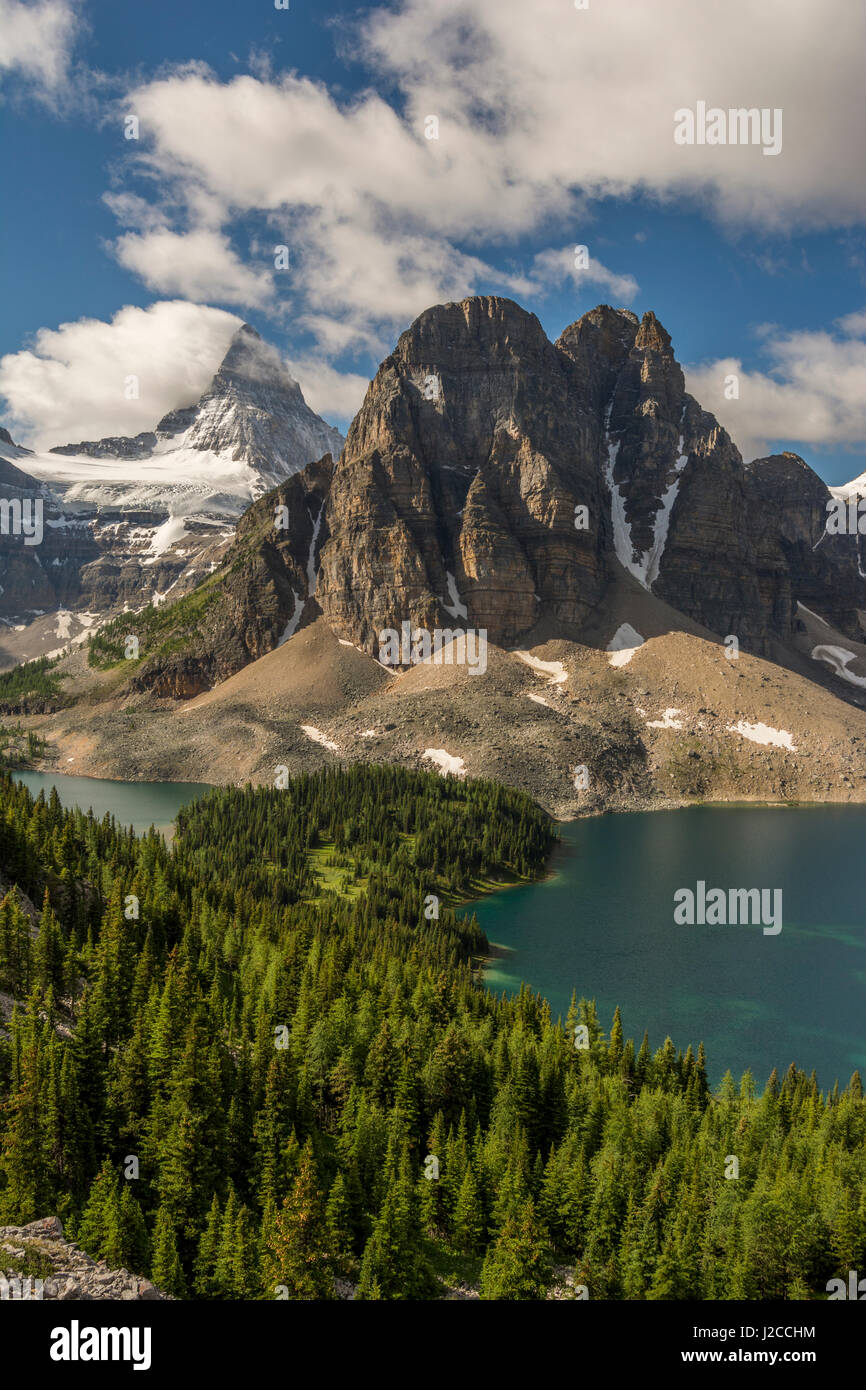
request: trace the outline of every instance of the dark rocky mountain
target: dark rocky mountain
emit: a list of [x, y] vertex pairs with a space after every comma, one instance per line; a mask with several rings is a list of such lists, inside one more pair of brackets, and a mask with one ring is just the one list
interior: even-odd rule
[[[318, 464], [251, 508], [225, 561], [225, 601], [195, 649], [163, 658], [155, 649], [136, 678], [137, 688], [199, 690], [244, 664], [244, 638], [231, 635], [238, 623], [251, 628], [250, 652], [271, 649], [291, 624], [303, 626], [321, 612], [338, 637], [375, 655], [379, 630], [409, 621], [428, 629], [461, 625], [487, 629], [490, 642], [513, 648], [559, 636], [579, 640], [605, 610], [610, 584], [624, 577], [720, 638], [734, 634], [744, 649], [778, 658], [801, 634], [800, 602], [854, 642], [862, 641], [866, 588], [855, 537], [823, 534], [831, 492], [803, 460], [789, 453], [746, 464], [723, 427], [688, 394], [668, 335], [655, 316], [599, 306], [550, 343], [536, 318], [508, 299], [474, 298], [429, 309], [405, 332], [374, 378], [333, 473], [314, 538], [310, 519], [331, 473], [330, 463]], [[273, 531], [269, 510], [287, 504], [292, 526], [281, 535]], [[246, 586], [246, 615], [229, 595]]]
[[[536, 319], [507, 300], [477, 299], [428, 311], [404, 334], [372, 384], [340, 459], [327, 509], [329, 540], [322, 548], [319, 602], [335, 629], [367, 646], [372, 632], [405, 616], [426, 627], [448, 621], [448, 572], [473, 625], [487, 627], [493, 642], [525, 642], [541, 617], [565, 629], [577, 629], [601, 599], [614, 557], [644, 587], [709, 629], [762, 652], [793, 635], [798, 599], [824, 611], [852, 637], [861, 631], [856, 610], [866, 607], [866, 584], [859, 572], [855, 537], [822, 538], [829, 490], [800, 460], [758, 461], [747, 468], [727, 433], [687, 392], [668, 335], [651, 312], [642, 318], [603, 306], [586, 314], [551, 346]], [[588, 508], [588, 530], [575, 527], [576, 507]], [[439, 384], [433, 399], [426, 399], [422, 383], [433, 377]]]

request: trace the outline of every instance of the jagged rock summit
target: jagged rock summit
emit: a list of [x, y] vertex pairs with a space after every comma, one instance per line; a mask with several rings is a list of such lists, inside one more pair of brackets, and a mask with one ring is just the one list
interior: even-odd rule
[[655, 316], [599, 305], [550, 343], [536, 317], [508, 299], [481, 297], [429, 309], [415, 321], [380, 368], [351, 427], [326, 504], [318, 561], [317, 603], [338, 634], [371, 650], [376, 632], [406, 619], [429, 629], [460, 617], [505, 646], [526, 641], [540, 630], [574, 638], [603, 602], [607, 586], [623, 571], [644, 589], [710, 630], [768, 655], [798, 631], [798, 602], [807, 603], [853, 640], [862, 640], [866, 585], [856, 535], [823, 537], [830, 491], [803, 461], [790, 454], [746, 464], [724, 428], [688, 394], [667, 333]]

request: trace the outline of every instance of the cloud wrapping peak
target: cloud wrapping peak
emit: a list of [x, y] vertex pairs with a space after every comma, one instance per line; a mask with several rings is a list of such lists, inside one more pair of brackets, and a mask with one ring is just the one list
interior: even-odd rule
[[[0, 394], [8, 400], [12, 437], [39, 449], [112, 435], [131, 436], [154, 427], [167, 410], [195, 402], [208, 385], [241, 321], [234, 315], [215, 308], [178, 301], [160, 301], [144, 309], [131, 306], [122, 307], [109, 323], [94, 319], [62, 324], [57, 330], [40, 329], [32, 348], [0, 358]], [[129, 377], [137, 377], [138, 396], [129, 398]]]

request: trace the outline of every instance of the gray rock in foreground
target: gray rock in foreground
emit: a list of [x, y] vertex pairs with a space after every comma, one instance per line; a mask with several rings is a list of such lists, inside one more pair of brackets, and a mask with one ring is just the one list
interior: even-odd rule
[[[169, 1301], [171, 1296], [160, 1292], [149, 1280], [124, 1269], [110, 1269], [104, 1261], [96, 1261], [64, 1237], [62, 1223], [58, 1217], [50, 1216], [21, 1227], [0, 1227], [0, 1300], [113, 1301]], [[20, 1265], [23, 1260], [51, 1265], [51, 1272], [35, 1277], [21, 1274]]]

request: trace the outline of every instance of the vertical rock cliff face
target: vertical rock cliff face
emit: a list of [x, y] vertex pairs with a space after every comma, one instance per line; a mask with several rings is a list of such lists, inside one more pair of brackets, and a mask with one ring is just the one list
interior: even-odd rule
[[[630, 349], [624, 355], [619, 341], [610, 359], [614, 377], [607, 375], [607, 401], [604, 406], [607, 455], [605, 466], [616, 558], [642, 585], [704, 625], [723, 634], [736, 632], [742, 641], [759, 646], [791, 625], [791, 596], [778, 592], [777, 577], [783, 561], [764, 533], [741, 456], [720, 424], [686, 392], [683, 374], [673, 354], [670, 337], [651, 312], [633, 327]], [[562, 335], [560, 346], [573, 353], [581, 379], [586, 375], [586, 322], [603, 323], [612, 311], [595, 310]], [[599, 407], [599, 392], [591, 392], [596, 411]]]
[[[339, 636], [376, 654], [382, 629], [475, 627], [506, 648], [600, 629], [611, 584], [625, 578], [722, 637], [732, 634], [752, 653], [776, 656], [780, 644], [797, 647], [800, 602], [853, 638], [861, 636], [866, 584], [855, 536], [825, 533], [830, 491], [801, 459], [788, 453], [746, 464], [724, 429], [688, 392], [668, 334], [653, 314], [598, 306], [549, 342], [536, 318], [505, 298], [474, 298], [429, 309], [406, 331], [376, 374], [335, 466], [329, 457], [302, 470], [249, 508], [212, 587], [219, 590], [195, 639], [174, 642], [168, 655], [155, 651], [133, 683], [168, 695], [198, 691], [272, 649], [321, 612]], [[270, 370], [255, 334], [240, 334], [193, 426], [180, 420], [195, 447], [230, 447], [238, 395], [252, 370], [257, 408], [244, 418], [245, 449], [261, 448], [260, 469], [268, 468]], [[285, 508], [286, 528], [274, 529], [274, 510]]]
[[326, 511], [329, 539], [320, 552], [319, 604], [335, 630], [373, 650], [377, 631], [408, 619], [421, 626], [468, 624], [487, 628], [490, 639], [508, 646], [523, 639], [541, 618], [570, 636], [601, 601], [616, 560], [642, 586], [722, 636], [731, 633], [758, 652], [792, 636], [798, 599], [854, 634], [866, 593], [853, 540], [827, 537], [820, 547], [830, 490], [799, 460], [783, 455], [747, 466], [722, 426], [688, 394], [667, 333], [655, 317], [602, 306], [581, 317], [552, 346], [535, 317], [507, 299], [476, 298], [427, 310], [402, 337], [373, 380], [338, 464]]
[[797, 601], [821, 614], [826, 620], [853, 639], [863, 641], [863, 630], [857, 614], [866, 602], [866, 581], [856, 533], [837, 535], [827, 532], [828, 508], [832, 495], [830, 489], [798, 455], [789, 452], [755, 460], [745, 467], [753, 501], [756, 524], [762, 528], [765, 547], [772, 547], [776, 557], [776, 580], [780, 592], [786, 596], [795, 625]]
[[[382, 365], [353, 424], [334, 479], [327, 510], [329, 540], [322, 549], [319, 603], [336, 629], [370, 647], [378, 630], [408, 619], [428, 627], [470, 622], [487, 628], [492, 641], [511, 643], [533, 626], [542, 611], [561, 624], [578, 626], [599, 599], [604, 585], [604, 490], [597, 464], [601, 425], [585, 405], [570, 359], [548, 341], [537, 319], [506, 299], [477, 298], [428, 310], [402, 335], [393, 354]], [[575, 527], [575, 507], [588, 507], [590, 528]]]

